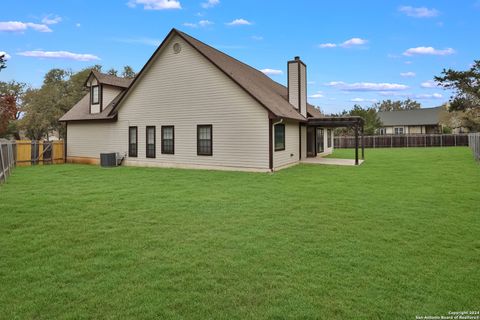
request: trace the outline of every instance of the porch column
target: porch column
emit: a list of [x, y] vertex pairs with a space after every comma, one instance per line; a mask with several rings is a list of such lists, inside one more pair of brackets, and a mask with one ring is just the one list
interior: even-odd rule
[[362, 121], [361, 130], [361, 140], [362, 156], [362, 160], [364, 160], [364, 146], [365, 142], [364, 137], [364, 124]]
[[354, 125], [355, 137], [355, 165], [358, 165], [359, 163], [359, 151], [358, 153], [359, 142], [358, 129], [358, 125], [356, 124]]

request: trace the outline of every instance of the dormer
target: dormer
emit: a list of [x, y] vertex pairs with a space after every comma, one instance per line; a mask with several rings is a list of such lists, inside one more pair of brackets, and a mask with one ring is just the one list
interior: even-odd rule
[[101, 113], [110, 103], [114, 99], [129, 86], [133, 79], [129, 79], [123, 78], [101, 73], [95, 70], [92, 70], [85, 84], [89, 91], [90, 114]]

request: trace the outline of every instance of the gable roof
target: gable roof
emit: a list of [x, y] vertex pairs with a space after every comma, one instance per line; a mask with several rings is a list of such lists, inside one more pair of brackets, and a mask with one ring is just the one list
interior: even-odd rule
[[[236, 83], [253, 98], [269, 111], [272, 117], [285, 118], [301, 121], [306, 121], [306, 118], [295, 109], [288, 101], [288, 89], [284, 86], [274, 81], [269, 77], [260, 71], [204, 43], [176, 29], [172, 29], [162, 43], [156, 50], [141, 70], [134, 79], [128, 79], [120, 78], [100, 73], [94, 70], [92, 72], [99, 82], [107, 84], [119, 86], [127, 89], [119, 95], [111, 104], [100, 113], [95, 115], [95, 119], [101, 119], [106, 120], [115, 117], [122, 103], [123, 98], [131, 91], [134, 85], [141, 77], [143, 73], [153, 61], [157, 54], [168, 42], [175, 34], [180, 37], [214, 65], [228, 77]], [[87, 120], [93, 120], [88, 113], [88, 108], [86, 113], [83, 118], [80, 111], [86, 109], [78, 104], [71, 109], [77, 108], [79, 112], [74, 112], [75, 118], [67, 116], [70, 112], [63, 116], [60, 121]], [[314, 117], [319, 117], [323, 116], [318, 110], [311, 105], [307, 103], [307, 112]]]
[[132, 82], [134, 80], [132, 79], [119, 77], [103, 73], [100, 72], [96, 70], [92, 70], [90, 75], [87, 79], [87, 82], [91, 75], [92, 75], [97, 79], [100, 84], [104, 84], [118, 87], [123, 88], [128, 88]]
[[412, 110], [386, 111], [381, 111], [377, 113], [379, 117], [384, 126], [407, 125], [438, 125], [440, 112], [442, 109], [442, 107], [436, 107], [434, 108], [424, 108]]

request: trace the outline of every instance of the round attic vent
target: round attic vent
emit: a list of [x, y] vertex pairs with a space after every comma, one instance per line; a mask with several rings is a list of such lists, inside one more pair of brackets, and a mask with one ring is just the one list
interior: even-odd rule
[[173, 46], [173, 50], [175, 54], [177, 54], [181, 51], [181, 47], [179, 43], [175, 43]]

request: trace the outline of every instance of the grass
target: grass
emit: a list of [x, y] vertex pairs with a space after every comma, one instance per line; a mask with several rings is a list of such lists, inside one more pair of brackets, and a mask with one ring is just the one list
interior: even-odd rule
[[[17, 168], [7, 184], [0, 187], [0, 319], [101, 318], [242, 319], [414, 319], [416, 315], [441, 315], [453, 311], [480, 309], [480, 188], [480, 169], [467, 148], [366, 149], [367, 161], [359, 167], [301, 165], [271, 174], [124, 167], [107, 169], [80, 165], [60, 165]], [[352, 150], [339, 150], [334, 156], [352, 158]]]

